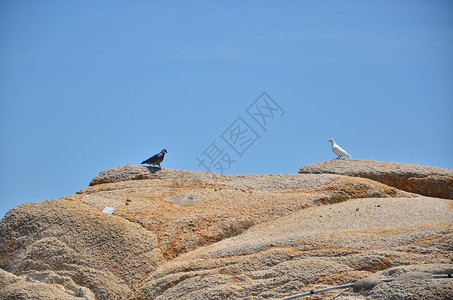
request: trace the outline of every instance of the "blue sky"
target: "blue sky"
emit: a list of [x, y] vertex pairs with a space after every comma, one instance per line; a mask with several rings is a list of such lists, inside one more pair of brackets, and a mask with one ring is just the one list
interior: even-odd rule
[[[165, 148], [169, 151], [162, 167], [192, 170], [205, 170], [195, 158], [217, 153], [234, 161], [224, 173], [296, 173], [301, 166], [334, 158], [328, 139], [333, 138], [355, 158], [411, 163], [453, 168], [452, 150], [453, 146], [453, 1], [115, 1], [22, 1], [2, 0], [0, 4], [0, 103], [1, 166], [0, 217], [9, 209], [21, 203], [55, 198], [71, 194], [84, 187], [102, 170], [126, 164], [136, 164]], [[222, 134], [235, 127], [238, 118], [250, 127], [237, 132], [255, 132], [254, 142], [239, 156], [222, 138]], [[246, 111], [265, 91], [281, 109], [268, 117], [264, 130]], [[211, 152], [213, 143], [221, 152]]]

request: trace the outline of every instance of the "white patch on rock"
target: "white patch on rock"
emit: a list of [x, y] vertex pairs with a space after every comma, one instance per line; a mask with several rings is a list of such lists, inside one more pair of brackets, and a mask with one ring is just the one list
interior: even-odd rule
[[114, 212], [114, 208], [112, 207], [105, 207], [102, 212], [104, 213], [111, 214]]

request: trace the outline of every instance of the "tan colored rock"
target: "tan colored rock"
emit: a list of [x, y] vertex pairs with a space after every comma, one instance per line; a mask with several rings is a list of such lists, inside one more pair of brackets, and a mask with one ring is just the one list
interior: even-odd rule
[[[127, 165], [101, 172], [88, 187], [71, 196], [45, 201], [22, 204], [10, 210], [0, 222], [0, 268], [6, 271], [0, 278], [19, 278], [34, 283], [28, 289], [41, 297], [24, 299], [48, 299], [40, 290], [57, 288], [70, 297], [105, 299], [263, 299], [276, 299], [306, 290], [355, 281], [371, 275], [384, 276], [383, 271], [412, 266], [420, 268], [406, 271], [441, 272], [451, 269], [453, 220], [451, 203], [446, 200], [419, 196], [369, 179], [331, 174], [249, 175], [229, 175], [168, 169], [158, 170], [139, 166]], [[0, 294], [6, 290], [8, 297], [21, 299], [19, 285], [10, 280], [0, 280]], [[101, 213], [106, 206], [115, 208], [113, 214]], [[357, 293], [353, 296], [362, 297], [376, 286]], [[450, 291], [438, 284], [436, 289], [444, 294]], [[409, 283], [408, 296], [416, 293]]]
[[[198, 249], [159, 266], [145, 282], [139, 294], [139, 299], [166, 299], [175, 298], [190, 299], [197, 298], [206, 299], [219, 297], [223, 299], [234, 299], [248, 296], [252, 299], [270, 298], [277, 299], [304, 291], [352, 282], [376, 272], [398, 266], [412, 265], [422, 269], [424, 265], [431, 264], [431, 272], [441, 273], [453, 270], [451, 249], [452, 243], [451, 237], [453, 214], [450, 203], [446, 200], [425, 197], [415, 198], [359, 199], [328, 206], [313, 207], [276, 221], [253, 227], [241, 235]], [[413, 296], [417, 289], [408, 289], [408, 294]], [[360, 207], [358, 213], [355, 207]]]
[[155, 178], [156, 177], [152, 175], [159, 169], [152, 167], [147, 168], [135, 165], [128, 164], [115, 168], [108, 169], [101, 172], [96, 176], [92, 179], [89, 185], [91, 186], [99, 184], [116, 182], [123, 181], [135, 180]]
[[354, 159], [340, 160], [335, 159], [310, 165], [304, 166], [299, 169], [299, 174], [338, 174], [366, 178], [377, 181], [382, 183], [402, 190], [427, 196], [449, 199], [453, 199], [453, 170], [451, 169], [412, 164], [392, 162], [387, 162], [371, 160], [358, 160]]
[[[346, 177], [337, 175], [301, 175], [297, 174], [285, 175], [226, 175], [207, 172], [192, 172], [181, 170], [164, 169], [150, 174], [151, 180], [122, 181], [108, 184], [98, 184], [84, 189], [78, 192], [83, 202], [94, 206], [101, 210], [106, 206], [115, 208], [114, 215], [122, 217], [139, 224], [149, 230], [156, 233], [165, 258], [170, 259], [199, 247], [213, 243], [246, 230], [251, 226], [279, 218], [311, 206], [331, 203], [331, 197], [339, 194], [352, 198], [369, 197], [376, 194], [382, 197], [408, 196], [412, 195], [367, 179]], [[149, 168], [138, 166], [133, 167], [129, 165], [116, 168], [120, 174], [124, 175], [126, 169], [134, 169], [133, 174], [139, 173], [138, 169], [143, 169], [145, 173]], [[121, 176], [115, 176], [115, 170], [103, 172], [102, 181], [110, 181]]]
[[17, 274], [25, 274], [30, 271], [39, 271], [52, 270], [63, 276], [70, 277], [77, 284], [88, 288], [99, 297], [107, 299], [114, 298], [126, 298], [131, 296], [133, 287], [138, 285], [145, 274], [152, 271], [162, 260], [162, 256], [157, 244], [156, 235], [140, 226], [122, 218], [105, 214], [82, 202], [75, 196], [32, 203], [24, 203], [10, 210], [0, 222], [0, 267], [5, 270]]
[[[336, 298], [344, 300], [349, 299], [451, 299], [453, 295], [453, 285], [450, 278], [433, 278], [431, 274], [451, 274], [453, 270], [452, 266], [447, 264], [421, 264], [423, 265], [403, 266], [397, 267], [378, 272], [371, 276], [358, 281], [352, 289], [344, 291]], [[395, 278], [395, 280], [390, 282], [382, 282], [383, 278]]]
[[22, 276], [18, 277], [13, 274], [0, 269], [0, 299], [50, 299], [73, 300], [80, 300], [84, 299], [89, 300], [94, 300], [95, 296], [89, 289], [78, 286], [69, 278], [64, 278], [60, 276], [49, 276], [49, 271], [44, 278], [40, 278], [40, 280], [35, 280], [30, 276]]

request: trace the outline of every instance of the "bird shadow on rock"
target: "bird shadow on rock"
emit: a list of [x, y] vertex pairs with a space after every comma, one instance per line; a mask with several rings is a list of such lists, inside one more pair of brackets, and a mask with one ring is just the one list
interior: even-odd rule
[[146, 167], [150, 172], [150, 173], [154, 174], [155, 173], [162, 170], [161, 168], [157, 167], [150, 166], [146, 166]]

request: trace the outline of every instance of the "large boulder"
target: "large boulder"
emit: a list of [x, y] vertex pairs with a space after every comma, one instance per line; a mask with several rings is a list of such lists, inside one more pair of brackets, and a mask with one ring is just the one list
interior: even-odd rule
[[[276, 299], [303, 291], [356, 281], [374, 275], [382, 277], [384, 271], [400, 267], [415, 267], [412, 271], [440, 274], [452, 269], [452, 207], [448, 200], [420, 196], [365, 178], [333, 174], [227, 175], [208, 172], [150, 168], [140, 166], [126, 165], [104, 171], [94, 178], [90, 185], [75, 194], [57, 199], [22, 204], [10, 210], [0, 222], [0, 296], [21, 299], [48, 299], [53, 292], [57, 299], [175, 299], [239, 299]], [[390, 296], [395, 285], [377, 285], [357, 292], [354, 296], [376, 295], [383, 287]], [[436, 286], [435, 292], [444, 295], [451, 291], [439, 282], [420, 277], [424, 286]], [[407, 283], [407, 294], [416, 297], [415, 283]], [[102, 213], [107, 206], [112, 214]]]
[[[451, 249], [452, 245], [451, 236], [453, 213], [447, 200], [424, 197], [414, 198], [369, 198], [352, 200], [334, 205], [315, 207], [295, 213], [288, 217], [253, 227], [243, 234], [203, 247], [160, 265], [145, 281], [138, 295], [139, 299], [269, 299], [277, 299], [306, 291], [353, 282], [373, 274], [383, 279], [404, 271], [390, 271], [394, 267], [403, 266], [408, 270], [420, 270], [434, 274], [451, 273], [453, 269]], [[418, 282], [414, 281], [406, 284], [406, 294], [416, 297]], [[435, 281], [444, 285], [436, 287], [451, 296], [451, 288], [445, 287], [445, 282]], [[387, 294], [391, 294], [390, 288], [386, 286]], [[335, 291], [330, 297], [341, 292]], [[379, 273], [387, 269], [388, 273]]]
[[[413, 197], [414, 195], [367, 179], [325, 174], [235, 175], [226, 175], [207, 172], [166, 169], [152, 173], [149, 180], [140, 180], [118, 181], [119, 177], [132, 178], [124, 175], [129, 166], [103, 171], [102, 180], [115, 182], [90, 186], [78, 192], [81, 201], [101, 210], [105, 207], [113, 207], [115, 215], [136, 223], [156, 234], [164, 257], [170, 259], [203, 246], [219, 241], [227, 237], [246, 230], [254, 225], [275, 220], [308, 207], [324, 204], [330, 204], [337, 195], [340, 199], [369, 197], [378, 195], [380, 197]], [[132, 174], [137, 174], [140, 167], [144, 173], [148, 168], [137, 166]]]
[[453, 170], [449, 169], [413, 164], [369, 160], [343, 159], [339, 160], [335, 159], [300, 167], [298, 174], [338, 174], [366, 178], [371, 179], [402, 190], [427, 196], [449, 199], [453, 199]]
[[[77, 197], [71, 196], [58, 199], [22, 204], [8, 211], [0, 223], [0, 268], [17, 275], [26, 275], [34, 272], [53, 271], [57, 276], [72, 278], [75, 284], [89, 288], [98, 298], [105, 299], [117, 298], [124, 299], [131, 296], [133, 288], [139, 284], [143, 275], [152, 271], [163, 259], [158, 247], [156, 235], [137, 224], [120, 217], [108, 215], [80, 201]], [[43, 276], [34, 278], [37, 280]]]

